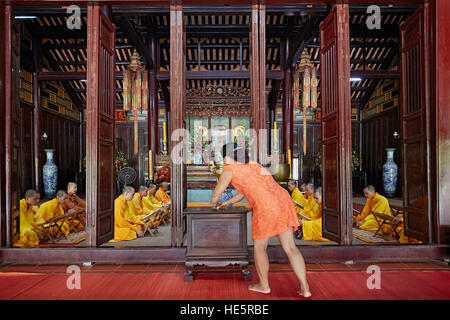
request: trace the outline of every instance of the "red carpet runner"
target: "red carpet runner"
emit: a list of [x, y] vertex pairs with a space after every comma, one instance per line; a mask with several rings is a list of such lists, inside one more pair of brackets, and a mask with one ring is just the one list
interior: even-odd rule
[[[243, 281], [240, 274], [199, 274], [194, 282], [184, 282], [183, 273], [81, 273], [81, 290], [68, 290], [65, 284], [70, 274], [58, 273], [41, 274], [30, 273], [4, 272], [0, 274], [0, 299], [17, 299], [21, 300], [34, 299], [85, 299], [89, 300], [104, 299], [150, 299], [155, 300], [159, 299], [226, 300], [233, 300], [237, 299], [248, 300], [282, 299], [282, 300], [303, 299], [296, 294], [298, 282], [293, 272], [278, 272], [270, 274], [270, 281], [272, 292], [269, 296], [247, 291], [248, 282]], [[381, 271], [381, 290], [369, 290], [366, 285], [369, 274], [362, 272], [308, 272], [308, 278], [314, 299], [336, 300], [345, 299], [393, 300], [398, 299], [415, 300], [413, 299], [428, 300], [442, 299], [450, 300], [450, 271]]]

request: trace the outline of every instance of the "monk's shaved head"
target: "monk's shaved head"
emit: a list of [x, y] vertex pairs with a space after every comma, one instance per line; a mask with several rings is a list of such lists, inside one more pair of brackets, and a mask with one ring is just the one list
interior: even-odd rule
[[161, 186], [164, 187], [169, 185], [168, 182], [165, 181], [161, 183]]
[[135, 191], [135, 189], [131, 186], [124, 186], [122, 190], [122, 193], [134, 193]]
[[62, 198], [66, 196], [67, 194], [68, 193], [64, 190], [59, 190], [56, 194], [56, 198]]
[[288, 183], [292, 185], [296, 185], [296, 180], [292, 179], [290, 179], [289, 178]]
[[376, 193], [376, 190], [374, 186], [372, 185], [367, 185], [363, 190], [364, 196], [369, 199], [375, 197]]
[[317, 204], [321, 204], [322, 202], [322, 189], [321, 187], [317, 187], [314, 192], [314, 196], [313, 194], [314, 199]]
[[39, 195], [39, 192], [33, 189], [30, 189], [26, 191], [25, 194], [25, 198], [32, 198], [37, 195]]
[[70, 188], [77, 187], [77, 184], [73, 182], [69, 182], [67, 186], [68, 190]]
[[322, 188], [320, 187], [318, 187], [316, 188], [314, 193], [316, 193], [320, 195], [322, 195]]
[[138, 191], [140, 192], [147, 191], [147, 187], [142, 185], [140, 185]]

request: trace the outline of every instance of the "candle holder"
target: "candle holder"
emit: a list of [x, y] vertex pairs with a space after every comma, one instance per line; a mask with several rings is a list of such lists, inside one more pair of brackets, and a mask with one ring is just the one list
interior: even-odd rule
[[162, 153], [163, 155], [167, 155], [167, 141], [163, 141], [163, 149]]

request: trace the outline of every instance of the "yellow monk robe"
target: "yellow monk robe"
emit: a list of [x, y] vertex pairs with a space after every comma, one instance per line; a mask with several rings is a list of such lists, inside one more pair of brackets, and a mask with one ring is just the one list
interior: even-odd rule
[[313, 220], [309, 221], [302, 219], [303, 240], [314, 241], [330, 241], [327, 239], [322, 237], [322, 204], [317, 204], [314, 200], [314, 204], [308, 211], [309, 217]]
[[396, 230], [399, 235], [399, 243], [404, 244], [409, 244], [407, 243], [414, 244], [419, 244], [423, 242], [410, 237], [409, 237], [404, 234], [404, 222], [403, 214], [398, 214], [396, 217], [402, 220], [403, 222], [398, 226]]
[[[149, 193], [147, 196], [143, 197], [142, 202], [144, 209], [149, 212], [152, 212], [158, 209], [163, 207], [163, 203], [155, 199], [155, 197], [151, 194]], [[160, 217], [159, 214], [155, 221], [155, 226], [159, 226], [160, 222]]]
[[305, 216], [309, 218], [313, 219], [314, 213], [314, 208], [317, 204], [315, 201], [313, 196], [311, 195], [306, 197], [305, 198], [306, 204], [304, 208], [301, 213]]
[[14, 245], [14, 247], [25, 247], [23, 248], [37, 247], [39, 244], [39, 238], [37, 234], [34, 230], [38, 231], [43, 232], [42, 228], [38, 225], [45, 222], [41, 215], [39, 213], [39, 209], [36, 205], [29, 208], [28, 209], [25, 199], [20, 200], [20, 238]]
[[143, 206], [146, 211], [152, 212], [159, 208], [162, 208], [163, 204], [163, 203], [155, 199], [155, 197], [151, 194], [149, 193], [147, 196], [143, 197], [142, 202]]
[[[55, 217], [64, 215], [64, 211], [63, 207], [59, 204], [56, 198], [53, 198], [55, 199], [46, 202], [41, 205], [39, 209], [39, 213], [44, 221], [48, 221], [50, 219]], [[62, 232], [66, 235], [70, 234], [69, 226], [67, 222], [64, 222], [61, 227]], [[56, 236], [56, 230], [51, 231], [54, 232]], [[58, 222], [58, 225], [61, 225], [61, 222]]]
[[167, 203], [171, 201], [170, 197], [169, 197], [165, 191], [160, 188], [159, 188], [155, 194], [155, 199], [163, 203]]
[[[307, 205], [307, 200], [297, 187], [292, 192], [292, 194], [291, 195], [293, 200], [298, 203], [304, 207], [308, 206]], [[295, 208], [297, 213], [302, 213], [303, 215], [303, 208], [294, 203]]]
[[[371, 212], [382, 213], [391, 216], [390, 206], [389, 205], [388, 200], [384, 197], [376, 193], [372, 199], [367, 199], [366, 204], [362, 212], [356, 217], [357, 221], [366, 220], [360, 227], [360, 229], [365, 230], [370, 230], [374, 231], [378, 230], [379, 226], [375, 217]], [[385, 225], [383, 228], [383, 232], [388, 232], [389, 225]], [[383, 222], [379, 220], [380, 223]]]
[[139, 193], [137, 192], [136, 192], [132, 200], [128, 204], [129, 214], [130, 212], [129, 222], [137, 224], [142, 224], [141, 219], [150, 212], [143, 207], [143, 202]]
[[137, 231], [137, 226], [129, 222], [125, 218], [125, 216], [129, 215], [129, 211], [127, 202], [123, 195], [121, 195], [115, 199], [114, 204], [114, 239], [110, 240], [109, 242], [132, 240], [137, 238], [136, 229]]

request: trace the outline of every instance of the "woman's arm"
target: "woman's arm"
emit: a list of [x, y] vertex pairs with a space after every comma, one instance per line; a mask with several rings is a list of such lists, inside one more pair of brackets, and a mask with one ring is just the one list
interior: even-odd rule
[[216, 206], [219, 199], [222, 194], [228, 186], [230, 184], [232, 177], [232, 172], [228, 170], [224, 171], [223, 171], [215, 188], [211, 197], [211, 204], [212, 206]]
[[245, 198], [243, 194], [238, 193], [230, 199], [221, 203], [220, 205], [221, 209], [223, 207], [227, 207], [228, 205], [233, 204], [239, 202]]

